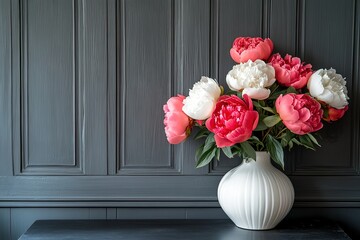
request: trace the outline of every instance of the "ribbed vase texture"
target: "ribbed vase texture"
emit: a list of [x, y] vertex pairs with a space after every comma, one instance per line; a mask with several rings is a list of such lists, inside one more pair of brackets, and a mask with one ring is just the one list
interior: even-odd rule
[[292, 183], [286, 175], [271, 165], [269, 153], [265, 152], [256, 152], [256, 161], [249, 159], [225, 174], [218, 186], [218, 200], [223, 210], [236, 225], [241, 228], [255, 230], [264, 230], [274, 228], [288, 213], [292, 207], [294, 200], [294, 189]]

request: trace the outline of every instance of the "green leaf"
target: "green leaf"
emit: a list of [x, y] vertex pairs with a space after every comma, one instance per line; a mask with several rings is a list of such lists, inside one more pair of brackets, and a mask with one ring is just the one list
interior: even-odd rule
[[240, 143], [240, 145], [244, 152], [246, 156], [255, 160], [256, 160], [256, 153], [254, 149], [248, 141], [247, 141]]
[[279, 138], [281, 139], [281, 145], [284, 147], [286, 147], [289, 143], [293, 137], [294, 134], [292, 133], [288, 130], [284, 131], [286, 132], [283, 132]]
[[253, 105], [258, 108], [262, 108], [262, 106], [256, 101], [252, 101]]
[[209, 131], [207, 128], [201, 128], [194, 137], [195, 140], [197, 140], [208, 136], [210, 132]]
[[264, 124], [268, 127], [271, 127], [275, 125], [281, 121], [281, 117], [280, 119], [279, 115], [273, 115], [271, 116], [265, 117], [263, 120]]
[[197, 149], [195, 153], [195, 158], [197, 161], [200, 157], [203, 151], [204, 145], [205, 144], [201, 144]]
[[266, 139], [267, 147], [268, 150], [272, 159], [279, 165], [284, 169], [284, 154], [283, 149], [281, 145], [275, 138], [270, 135], [268, 135]]
[[212, 133], [210, 133], [207, 137], [205, 141], [204, 146], [203, 153], [210, 149], [211, 148], [215, 145], [214, 134]]
[[273, 109], [269, 107], [263, 107], [261, 108], [271, 113], [275, 113]]
[[292, 138], [294, 139], [290, 140], [298, 145], [304, 145], [300, 142], [295, 138]]
[[289, 146], [289, 150], [291, 150], [293, 147], [293, 142], [291, 141], [289, 141], [288, 146]]
[[267, 100], [274, 100], [278, 98], [281, 94], [286, 94], [287, 92], [287, 90], [286, 89], [281, 91], [275, 92], [271, 95], [270, 96]]
[[288, 144], [288, 143], [285, 138], [281, 138], [281, 143], [282, 147], [286, 147]]
[[294, 87], [290, 86], [286, 91], [286, 93], [297, 93], [296, 89]]
[[274, 113], [274, 110], [273, 109], [269, 107], [263, 106], [259, 103], [255, 101], [253, 101], [253, 104], [255, 107], [260, 109], [260, 108], [272, 113]]
[[307, 135], [313, 143], [314, 143], [318, 146], [321, 147], [321, 146], [316, 139], [312, 134], [308, 133]]
[[251, 136], [248, 141], [252, 143], [256, 143], [254, 144], [259, 145], [263, 147], [264, 147], [264, 144], [260, 141], [258, 137], [254, 136]]
[[216, 148], [216, 154], [215, 155], [217, 156], [215, 156], [217, 160], [220, 160], [220, 149], [218, 148]]
[[216, 147], [212, 147], [214, 148], [211, 148], [202, 154], [199, 160], [197, 161], [196, 168], [199, 168], [204, 166], [211, 162], [211, 161], [215, 156], [217, 148]]
[[312, 150], [315, 150], [315, 148], [312, 142], [309, 137], [305, 136], [307, 135], [301, 135], [303, 136], [299, 136], [300, 141], [302, 144], [304, 146]]
[[309, 149], [314, 150], [314, 148], [305, 144], [304, 145], [301, 141], [300, 143], [296, 138], [293, 138], [291, 141], [297, 144], [297, 145], [304, 146], [304, 147]]
[[232, 90], [230, 90], [226, 92], [226, 95], [235, 95], [239, 92]]
[[225, 147], [221, 148], [224, 154], [229, 158], [233, 158], [233, 154], [231, 150], [231, 147]]
[[262, 131], [267, 129], [268, 128], [264, 123], [263, 121], [259, 120], [257, 127], [253, 130], [256, 131]]

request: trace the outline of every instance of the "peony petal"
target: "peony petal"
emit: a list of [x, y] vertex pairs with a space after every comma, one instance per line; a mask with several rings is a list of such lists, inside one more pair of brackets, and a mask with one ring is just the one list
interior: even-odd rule
[[214, 118], [211, 117], [205, 121], [205, 125], [208, 130], [211, 131], [211, 129], [215, 128], [215, 125]]
[[217, 135], [214, 136], [215, 142], [218, 148], [228, 147], [233, 145], [234, 143], [225, 138], [222, 138]]
[[241, 127], [245, 128], [244, 127], [251, 131], [250, 132], [255, 129], [258, 123], [259, 115], [257, 111], [247, 111], [245, 114], [243, 121], [243, 126]]
[[274, 67], [275, 71], [275, 76], [278, 82], [282, 85], [286, 86], [290, 86], [290, 76], [289, 71], [280, 67], [276, 67], [276, 66]]
[[276, 101], [276, 109], [280, 116], [280, 118], [284, 121], [296, 122], [299, 118], [299, 114], [296, 110], [295, 111], [293, 106], [294, 98], [295, 94], [288, 94], [284, 96], [280, 95], [278, 99]]
[[293, 123], [285, 121], [283, 121], [284, 125], [292, 132], [296, 134], [302, 135], [305, 133], [302, 131], [302, 127], [303, 123], [297, 123], [299, 122]]
[[321, 79], [323, 78], [319, 75], [319, 71], [323, 70], [321, 69], [311, 75], [309, 79], [307, 85], [308, 90], [309, 88], [310, 95], [314, 97], [318, 97], [320, 95], [324, 92], [324, 88]]
[[189, 119], [183, 113], [177, 112], [171, 112], [173, 113], [169, 113], [166, 117], [167, 117], [166, 127], [167, 125], [170, 129], [171, 127], [171, 131], [177, 134], [182, 134], [188, 126], [189, 124]]
[[334, 99], [330, 102], [327, 103], [332, 107], [336, 108], [337, 109], [341, 109], [345, 107], [348, 103], [347, 101], [339, 97], [341, 96], [338, 95], [333, 95]]
[[329, 105], [331, 105], [330, 103], [334, 100], [334, 96], [332, 92], [330, 90], [326, 89], [325, 88], [322, 94], [317, 96], [317, 100], [318, 99], [327, 103], [329, 103]]
[[229, 74], [231, 72], [229, 72], [226, 77], [226, 81], [230, 89], [234, 91], [238, 91], [243, 89], [244, 88], [241, 81], [238, 81], [237, 79], [233, 77]]
[[164, 113], [170, 112], [169, 111], [169, 109], [167, 104], [165, 104], [164, 106], [163, 104], [163, 109]]
[[168, 136], [167, 137], [168, 142], [171, 144], [178, 144], [185, 140], [187, 137], [187, 136], [185, 133], [181, 135], [175, 135], [171, 134]]
[[309, 110], [310, 109], [304, 108], [303, 108], [298, 111], [299, 115], [299, 121], [305, 122], [310, 118], [311, 114]]
[[241, 93], [246, 94], [250, 97], [250, 98], [259, 100], [263, 100], [268, 98], [270, 94], [270, 90], [265, 88], [244, 88], [243, 92]]
[[238, 128], [230, 132], [226, 135], [226, 138], [230, 140], [231, 142], [236, 143], [240, 143], [245, 141], [250, 138], [252, 132], [246, 131], [242, 128]]
[[261, 58], [261, 55], [259, 50], [255, 48], [253, 49], [248, 49], [244, 51], [240, 54], [240, 62], [243, 63], [248, 62], [246, 61], [250, 60], [254, 62], [256, 60]]
[[231, 129], [231, 130], [236, 128], [236, 123], [235, 119], [228, 119], [230, 120], [225, 120], [225, 124], [224, 124], [227, 129]]
[[177, 95], [179, 96], [171, 97], [167, 102], [167, 110], [170, 111], [175, 111], [181, 109], [183, 105], [183, 101], [185, 98], [185, 96], [181, 95]]
[[269, 38], [267, 38], [263, 41], [269, 46], [270, 50], [269, 57], [271, 53], [272, 53], [273, 49], [273, 43], [271, 39]]
[[[245, 93], [244, 95], [243, 93], [243, 97], [242, 95], [244, 101], [246, 105], [248, 110], [253, 110], [253, 104], [251, 98]], [[241, 99], [238, 104], [241, 104], [242, 103]]]
[[272, 41], [268, 38], [263, 42], [259, 43], [256, 48], [258, 50], [260, 57], [259, 55], [259, 59], [266, 60], [268, 59], [273, 49], [273, 45]]
[[237, 63], [240, 63], [240, 54], [233, 48], [231, 48], [230, 51], [230, 55], [233, 60]]

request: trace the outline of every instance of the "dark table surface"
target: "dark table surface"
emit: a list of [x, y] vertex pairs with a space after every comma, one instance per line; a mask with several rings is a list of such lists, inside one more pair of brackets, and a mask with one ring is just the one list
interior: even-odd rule
[[331, 239], [350, 239], [339, 226], [333, 223], [319, 221], [295, 222], [285, 222], [281, 224], [273, 230], [259, 231], [244, 230], [237, 227], [229, 220], [37, 220], [20, 238], [20, 240], [45, 240], [60, 239], [64, 240], [71, 239], [99, 239], [104, 240], [115, 239], [138, 240], [192, 239], [201, 240], [232, 240], [237, 239], [252, 240], [270, 240], [274, 239], [279, 240], [285, 240]]

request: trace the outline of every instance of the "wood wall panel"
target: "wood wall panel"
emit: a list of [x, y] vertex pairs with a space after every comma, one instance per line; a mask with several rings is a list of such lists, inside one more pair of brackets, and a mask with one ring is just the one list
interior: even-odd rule
[[186, 219], [186, 209], [184, 208], [147, 208], [141, 209], [141, 211], [140, 212], [138, 208], [117, 208], [117, 219]]
[[15, 169], [16, 173], [31, 174], [38, 174], [42, 172], [50, 173], [81, 173], [80, 165], [76, 147], [78, 136], [76, 132], [78, 129], [76, 112], [78, 83], [76, 53], [76, 26], [77, 22], [76, 3], [70, 0], [64, 1], [55, 0], [51, 1], [38, 0], [20, 1], [21, 57], [21, 73], [20, 86], [21, 90], [22, 146], [22, 154], [21, 169]]
[[167, 143], [164, 132], [162, 106], [174, 92], [174, 30], [175, 32], [174, 21], [175, 5], [173, 0], [157, 0], [151, 1], [143, 0], [127, 1], [120, 2], [120, 22], [121, 40], [120, 60], [121, 68], [119, 100], [120, 114], [120, 130], [119, 139], [120, 147], [118, 167], [119, 173], [145, 174], [178, 173], [180, 162], [174, 160], [174, 148]]
[[[346, 78], [350, 97], [354, 96], [353, 91], [353, 83], [359, 80], [353, 79], [353, 69], [359, 68], [354, 63], [355, 42], [359, 40], [354, 36], [355, 16], [354, 1], [349, 0], [345, 1], [301, 1], [300, 8], [300, 24], [301, 26], [299, 44], [300, 53], [303, 61], [312, 63], [314, 72], [320, 68], [334, 68]], [[351, 126], [352, 116], [354, 110], [350, 110], [341, 121], [330, 124], [324, 124], [324, 128], [320, 132], [321, 137], [320, 144], [323, 146], [315, 151], [299, 149], [295, 168], [293, 174], [332, 175], [349, 175], [357, 174], [355, 164], [358, 160], [358, 156], [352, 156], [352, 148], [357, 147], [352, 140], [353, 130]], [[353, 103], [352, 98], [349, 103]], [[321, 7], [322, 11], [318, 10]]]
[[[212, 71], [220, 84], [228, 90], [226, 82], [226, 75], [236, 63], [231, 58], [229, 52], [236, 37], [245, 36], [255, 37], [258, 36], [262, 36], [263, 32], [263, 1], [259, 0], [252, 1], [242, 0], [224, 0], [219, 1], [214, 1], [212, 14], [212, 18], [216, 19], [211, 29], [217, 29], [212, 33], [216, 35], [211, 37], [216, 40], [217, 45], [212, 45], [212, 51], [216, 52], [212, 55], [211, 64], [213, 67]], [[226, 157], [222, 156], [220, 161], [214, 161], [210, 167], [210, 173], [222, 175], [235, 166], [239, 165], [240, 160], [236, 159], [226, 159]]]
[[116, 60], [115, 43], [116, 39], [115, 34], [115, 0], [106, 1], [100, 0], [80, 1], [79, 12], [81, 20], [78, 27], [79, 37], [79, 57], [78, 61], [81, 65], [79, 69], [79, 77], [80, 81], [78, 110], [77, 114], [81, 128], [77, 131], [80, 136], [80, 140], [78, 150], [80, 154], [80, 163], [84, 165], [84, 171], [86, 175], [108, 175], [108, 164], [115, 162], [114, 156], [115, 156], [114, 142], [115, 126], [114, 122], [115, 114], [115, 101], [116, 77], [115, 64]]
[[10, 222], [11, 216], [10, 217], [11, 209], [9, 208], [0, 208], [0, 239], [11, 239], [11, 226]]
[[[210, 60], [210, 48], [211, 40], [209, 37], [212, 30], [210, 22], [211, 18], [210, 12], [211, 8], [211, 0], [201, 0], [197, 1], [189, 0], [183, 1], [176, 1], [175, 24], [175, 53], [175, 68], [176, 74], [174, 81], [178, 84], [176, 93], [181, 93], [185, 96], [188, 94], [194, 83], [200, 80], [202, 76], [207, 76], [215, 78], [217, 77], [210, 74], [209, 64]], [[175, 158], [179, 158], [182, 163], [182, 174], [205, 174], [209, 171], [206, 167], [198, 169], [195, 168], [195, 153], [197, 148], [200, 144], [200, 141], [196, 141], [191, 137], [195, 135], [195, 131], [183, 144], [174, 146], [175, 152]]]
[[297, 17], [298, 14], [297, 9], [297, 0], [271, 0], [270, 11], [268, 16], [269, 26], [268, 35], [274, 43], [274, 53], [279, 52], [283, 57], [285, 54], [296, 55], [297, 33], [298, 32]]
[[[115, 62], [116, 53], [113, 49], [116, 41], [115, 34], [115, 4], [114, 0], [106, 1], [95, 0], [87, 1], [52, 1], [33, 0], [20, 2], [14, 1], [12, 10], [13, 18], [12, 28], [17, 30], [12, 31], [13, 35], [13, 56], [15, 60], [20, 56], [20, 62], [13, 61], [13, 111], [14, 165], [16, 174], [29, 175], [78, 175], [86, 174], [107, 175], [109, 157], [113, 156], [111, 163], [115, 163], [115, 138], [113, 133], [115, 128], [115, 121], [106, 116], [112, 114], [115, 118], [115, 83], [116, 79]], [[16, 36], [17, 31], [22, 34]], [[17, 105], [21, 110], [17, 111]], [[112, 90], [113, 94], [109, 95]]]
[[11, 70], [11, 62], [12, 58], [11, 53], [11, 11], [9, 11], [11, 4], [10, 0], [0, 1], [0, 33], [6, 33], [4, 34], [0, 34], [0, 156], [1, 160], [0, 175], [3, 176], [13, 175], [12, 162], [12, 134], [11, 130], [12, 122], [12, 103], [11, 99], [12, 95]]
[[[37, 217], [123, 218], [142, 217], [181, 218], [215, 218], [223, 216], [216, 198], [217, 185], [225, 171], [240, 163], [239, 159], [222, 159], [207, 168], [195, 169], [194, 152], [199, 142], [192, 140], [176, 146], [169, 146], [163, 132], [163, 115], [162, 106], [170, 96], [180, 93], [187, 95], [189, 88], [205, 74], [225, 85], [225, 76], [235, 63], [230, 59], [229, 52], [233, 39], [238, 36], [270, 36], [275, 44], [275, 52], [295, 54], [316, 67], [334, 67], [347, 78], [350, 98], [350, 109], [345, 118], [324, 128], [321, 148], [315, 152], [297, 149], [286, 154], [290, 176], [296, 191], [295, 207], [307, 208], [310, 215], [293, 215], [297, 217], [326, 217], [326, 211], [332, 212], [329, 216], [342, 222], [350, 229], [357, 229], [353, 219], [360, 205], [359, 171], [360, 101], [360, 2], [356, 0], [336, 1], [310, 0], [239, 0], [153, 0], [122, 0], [52, 1], [38, 0], [20, 1], [0, 0], [0, 208], [0, 216], [5, 217], [0, 229], [10, 229], [14, 239]], [[134, 215], [134, 211], [150, 208]], [[88, 176], [63, 176], [61, 175], [84, 175]], [[47, 138], [46, 145], [40, 145]], [[89, 213], [89, 207], [95, 208]]]
[[24, 74], [22, 80], [23, 87], [24, 117], [24, 133], [25, 160], [28, 166], [51, 165], [58, 165], [71, 166], [75, 165], [75, 144], [74, 140], [75, 132], [75, 118], [74, 114], [75, 102], [75, 71], [76, 73], [74, 54], [75, 49], [74, 42], [74, 30], [75, 26], [74, 11], [74, 2], [70, 0], [64, 1], [55, 1], [31, 0], [22, 2], [22, 42], [24, 50], [22, 56], [23, 63], [22, 68]]

